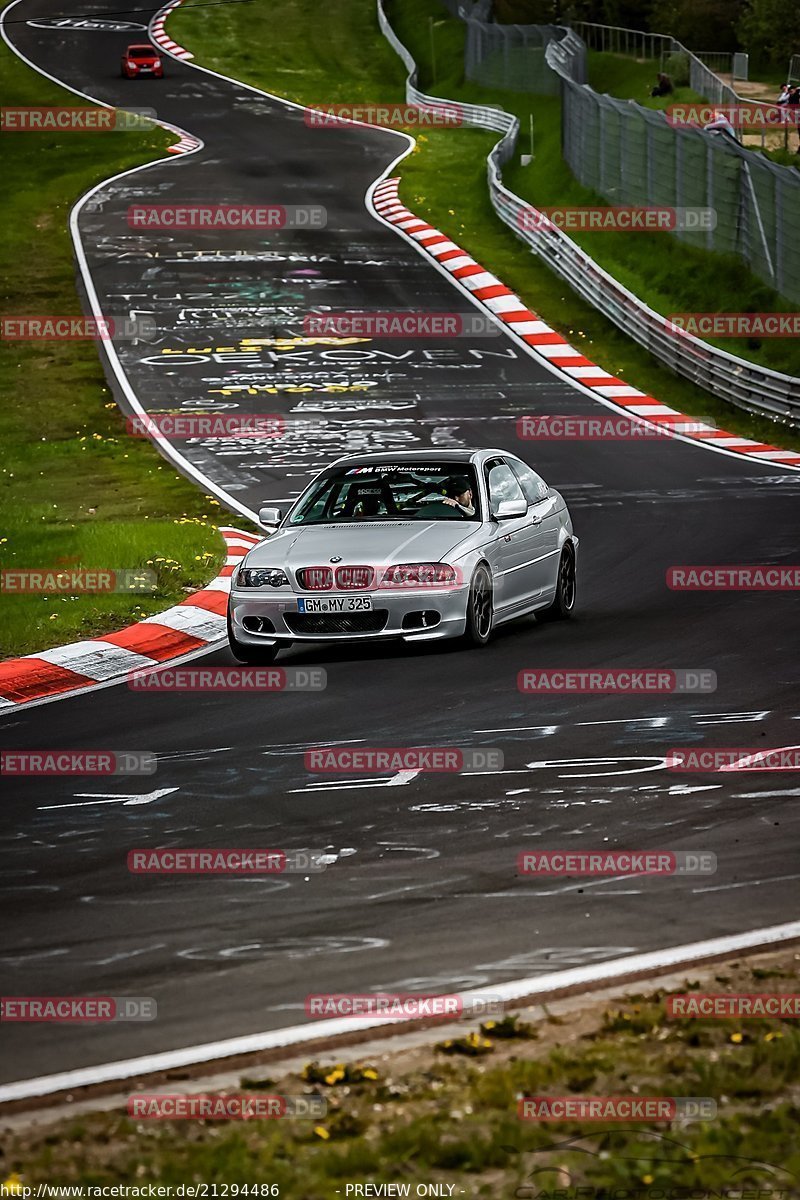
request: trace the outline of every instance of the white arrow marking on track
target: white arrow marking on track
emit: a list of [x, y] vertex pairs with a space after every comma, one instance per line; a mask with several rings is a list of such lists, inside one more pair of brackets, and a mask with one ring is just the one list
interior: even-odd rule
[[313, 783], [304, 788], [292, 789], [290, 794], [383, 787], [408, 785], [421, 772], [417, 770], [401, 770], [391, 777], [386, 778], [374, 777], [363, 779], [324, 781]]
[[694, 786], [676, 785], [669, 786], [669, 794], [674, 795], [681, 795], [708, 790], [714, 790], [719, 788], [723, 785], [718, 784], [698, 785]]
[[178, 791], [178, 787], [169, 787], [155, 790], [151, 792], [142, 794], [80, 793], [74, 794], [79, 797], [92, 797], [77, 804], [64, 804], [45, 806], [40, 806], [40, 810], [46, 810], [88, 806], [94, 804], [120, 803], [129, 806], [149, 804], [165, 796]]
[[[795, 745], [773, 748], [769, 748], [744, 754], [734, 762], [724, 765], [718, 769], [723, 772], [758, 770], [761, 764], [771, 755], [780, 754], [785, 751], [800, 750], [800, 746]], [[797, 763], [785, 766], [767, 766], [761, 769], [776, 771], [798, 771]]]

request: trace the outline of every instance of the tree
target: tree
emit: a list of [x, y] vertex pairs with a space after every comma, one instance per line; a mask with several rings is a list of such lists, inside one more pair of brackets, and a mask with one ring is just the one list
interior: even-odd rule
[[792, 51], [800, 52], [800, 42], [796, 33], [797, 12], [796, 5], [787, 0], [747, 0], [738, 23], [738, 34], [742, 46], [756, 62], [768, 66], [785, 66]]
[[655, 0], [650, 15], [650, 31], [672, 34], [690, 50], [732, 52], [739, 49], [737, 27], [746, 0]]

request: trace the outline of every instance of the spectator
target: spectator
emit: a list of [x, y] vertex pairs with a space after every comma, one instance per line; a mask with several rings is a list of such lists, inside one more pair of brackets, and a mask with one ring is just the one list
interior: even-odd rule
[[798, 145], [796, 153], [800, 153], [800, 120], [800, 86], [795, 85], [790, 88], [789, 94], [785, 102], [787, 113], [788, 123], [798, 128]]
[[736, 140], [736, 131], [725, 113], [715, 109], [713, 120], [703, 127], [705, 131], [716, 133], [723, 133], [732, 137]]
[[673, 86], [672, 81], [669, 75], [664, 73], [659, 73], [657, 77], [657, 82], [651, 93], [651, 97], [657, 97], [669, 95], [673, 93]]
[[776, 104], [781, 105], [786, 104], [791, 90], [791, 82], [787, 82], [782, 85]]

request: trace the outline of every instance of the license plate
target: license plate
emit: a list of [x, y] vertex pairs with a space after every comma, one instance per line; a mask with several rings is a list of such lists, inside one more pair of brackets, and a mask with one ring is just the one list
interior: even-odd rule
[[329, 597], [304, 597], [298, 598], [298, 612], [303, 613], [313, 614], [320, 613], [344, 613], [372, 611], [372, 596], [353, 596], [337, 597], [331, 596]]

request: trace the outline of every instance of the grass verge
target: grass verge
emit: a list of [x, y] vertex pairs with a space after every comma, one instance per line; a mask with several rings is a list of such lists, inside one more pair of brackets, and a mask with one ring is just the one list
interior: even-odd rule
[[[220, 506], [175, 472], [148, 442], [127, 436], [124, 421], [108, 390], [93, 342], [3, 341], [0, 357], [0, 437], [3, 447], [0, 487], [3, 515], [0, 531], [0, 569], [9, 570], [55, 568], [150, 569], [157, 573], [156, 591], [148, 594], [3, 594], [0, 657], [24, 654], [126, 626], [140, 617], [161, 611], [216, 574], [225, 550], [213, 523]], [[92, 132], [4, 133], [5, 168], [0, 183], [4, 220], [0, 229], [0, 265], [4, 279], [2, 306], [7, 315], [80, 315], [71, 240], [66, 227], [70, 210], [80, 194], [110, 175], [161, 156], [173, 137], [157, 130], [102, 135]], [[75, 97], [36, 75], [4, 46], [0, 49], [0, 80], [6, 105], [75, 105]]]
[[[666, 315], [677, 312], [766, 311], [800, 311], [755, 277], [738, 257], [713, 253], [659, 234], [580, 232], [571, 235], [599, 264], [657, 312]], [[528, 167], [513, 159], [504, 169], [504, 183], [535, 206], [604, 205], [608, 200], [577, 182], [561, 155], [561, 103], [557, 98], [488, 92], [462, 80], [464, 25], [450, 18], [437, 29], [437, 65], [444, 59], [453, 65], [449, 74], [436, 77], [436, 92], [485, 104], [500, 101], [506, 109], [519, 115], [521, 125], [520, 152], [528, 151], [527, 132], [533, 116], [535, 159]], [[422, 90], [433, 88], [430, 41], [424, 37], [425, 16], [439, 11], [438, 0], [403, 0], [391, 9], [397, 35], [408, 45], [420, 66]], [[723, 339], [713, 344], [764, 366], [794, 375], [800, 374], [800, 342], [796, 339]], [[634, 90], [639, 87], [635, 70], [626, 82]], [[648, 100], [652, 106], [666, 107], [669, 98]], [[606, 69], [599, 82], [609, 83], [613, 71]], [[670, 402], [663, 390], [654, 394]], [[551, 316], [540, 307], [541, 314], [549, 321]], [[650, 79], [649, 67], [641, 77]], [[600, 55], [601, 61], [614, 56]]]
[[[404, 203], [447, 233], [524, 298], [530, 307], [607, 369], [683, 412], [703, 417], [736, 433], [794, 448], [800, 447], [800, 436], [779, 425], [738, 410], [669, 372], [568, 288], [528, 251], [492, 211], [486, 188], [485, 158], [497, 137], [474, 129], [430, 131], [418, 136], [416, 151], [398, 166]], [[268, 8], [258, 0], [252, 4], [177, 10], [170, 18], [170, 33], [181, 44], [190, 47], [201, 64], [302, 103], [402, 99], [404, 68], [378, 31], [373, 0], [340, 0], [334, 8], [320, 8], [315, 0], [280, 0]], [[720, 311], [727, 303], [731, 309], [785, 310], [788, 306], [752, 277], [739, 261], [678, 245], [672, 240], [638, 233], [582, 235], [581, 241], [603, 266], [659, 311]], [[463, 25], [449, 18], [436, 0], [404, 0], [390, 10], [395, 29], [420, 63], [423, 86], [439, 95], [496, 104], [499, 97], [463, 80]], [[533, 167], [508, 166], [504, 175], [509, 186], [536, 204], [605, 202], [577, 184], [560, 156], [558, 100], [502, 93], [502, 104], [519, 113], [524, 131], [534, 113], [536, 159]], [[792, 374], [800, 371], [800, 348], [787, 340], [756, 343], [726, 341], [723, 347]]]
[[588, 81], [595, 92], [625, 99], [632, 99], [642, 106], [662, 111], [677, 103], [692, 103], [700, 101], [704, 98], [687, 86], [676, 87], [669, 96], [654, 97], [650, 94], [661, 68], [659, 59], [638, 59], [627, 55], [589, 50], [587, 57]]
[[[659, 68], [658, 60], [638, 60], [625, 55], [596, 52], [588, 52], [589, 82], [596, 92], [624, 99], [632, 99], [642, 106], [663, 110], [674, 104], [689, 103], [704, 100], [689, 88], [676, 88], [668, 97], [652, 98], [649, 93]], [[798, 131], [794, 128], [767, 132], [764, 146], [758, 129], [745, 130], [743, 144], [749, 149], [762, 153], [776, 164], [797, 169], [799, 162]], [[776, 99], [780, 85], [772, 90], [766, 85], [736, 83], [736, 88], [742, 96], [772, 102]]]
[[[259, 1185], [291, 1200], [328, 1200], [332, 1195], [404, 1195], [403, 1191], [347, 1192], [348, 1185], [397, 1185], [415, 1196], [417, 1184], [440, 1185], [433, 1195], [552, 1200], [602, 1200], [606, 1197], [725, 1196], [787, 1199], [800, 1193], [800, 1145], [797, 1140], [800, 1033], [790, 1018], [698, 1019], [667, 1017], [663, 990], [651, 990], [608, 1004], [590, 998], [532, 1010], [432, 1044], [421, 1038], [407, 1049], [337, 1063], [329, 1057], [290, 1075], [255, 1067], [230, 1092], [325, 1096], [328, 1114], [313, 1120], [250, 1121], [131, 1120], [121, 1111], [85, 1115], [48, 1128], [11, 1132], [6, 1138], [1, 1173], [18, 1186], [127, 1183]], [[517, 1117], [520, 1096], [704, 1096], [716, 1102], [716, 1117], [641, 1123], [627, 1121], [542, 1123]], [[798, 955], [785, 952], [705, 969], [702, 981], [688, 978], [676, 991], [768, 993], [796, 991]], [[148, 1092], [175, 1092], [174, 1084]]]

